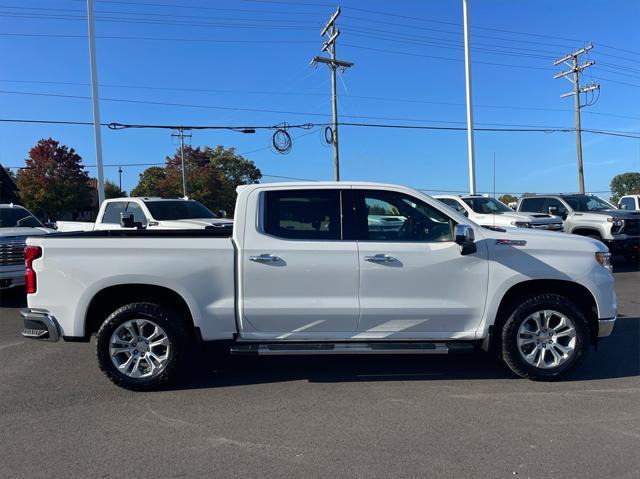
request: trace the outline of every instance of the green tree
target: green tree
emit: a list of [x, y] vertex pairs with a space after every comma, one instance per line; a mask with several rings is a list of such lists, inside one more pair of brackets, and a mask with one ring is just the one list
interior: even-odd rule
[[629, 172], [617, 175], [611, 180], [610, 186], [612, 194], [611, 199], [612, 203], [617, 203], [621, 196], [632, 194], [640, 194], [640, 172]]
[[125, 197], [127, 196], [126, 191], [120, 189], [118, 185], [113, 182], [107, 179], [104, 184], [105, 194], [105, 198], [107, 199]]
[[25, 206], [35, 214], [44, 217], [56, 218], [65, 212], [76, 213], [92, 208], [91, 202], [89, 177], [81, 162], [81, 157], [72, 149], [51, 138], [41, 140], [29, 151], [29, 155], [26, 161], [26, 168], [19, 170], [16, 181], [20, 191], [20, 196]]
[[518, 198], [510, 194], [504, 194], [499, 197], [498, 200], [508, 205], [510, 203], [517, 202]]
[[[226, 149], [220, 145], [214, 148], [208, 146], [194, 148], [186, 145], [184, 151], [186, 165], [187, 187], [188, 197], [199, 201], [214, 211], [223, 209], [232, 215], [235, 206], [236, 192], [237, 186], [244, 184], [257, 183], [262, 176], [260, 171], [253, 162], [237, 154], [234, 148]], [[173, 157], [167, 157], [165, 168], [154, 167], [146, 169], [140, 176], [140, 182], [132, 191], [132, 195], [143, 196], [182, 197], [182, 179], [181, 156], [178, 148]]]
[[163, 167], [155, 166], [145, 169], [139, 176], [139, 181], [136, 187], [131, 190], [131, 196], [163, 196], [163, 185], [166, 175], [165, 169]]

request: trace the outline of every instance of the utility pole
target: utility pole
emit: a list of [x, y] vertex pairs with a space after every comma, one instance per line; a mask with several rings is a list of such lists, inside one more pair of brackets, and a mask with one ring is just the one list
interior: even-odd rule
[[104, 186], [104, 177], [102, 153], [100, 116], [97, 71], [95, 44], [95, 39], [94, 0], [87, 0], [88, 36], [89, 41], [90, 67], [92, 91], [94, 133], [96, 154], [97, 176], [98, 195], [99, 207], [105, 199]]
[[332, 89], [332, 118], [331, 141], [334, 147], [334, 177], [335, 181], [340, 181], [339, 153], [338, 130], [337, 88], [336, 87], [336, 71], [339, 67], [342, 72], [353, 66], [353, 63], [336, 59], [336, 41], [341, 32], [337, 29], [336, 20], [342, 11], [338, 6], [335, 12], [326, 24], [321, 31], [321, 36], [327, 35], [327, 39], [323, 45], [321, 51], [330, 53], [331, 58], [317, 56], [312, 59], [311, 64], [316, 65], [322, 63], [329, 65], [331, 71]]
[[580, 56], [586, 53], [593, 48], [593, 44], [588, 45], [555, 61], [552, 65], [556, 66], [562, 63], [568, 66], [570, 70], [562, 71], [553, 77], [554, 79], [565, 78], [573, 84], [573, 91], [561, 95], [560, 98], [565, 98], [574, 95], [575, 123], [577, 155], [578, 179], [579, 192], [583, 195], [585, 191], [581, 137], [581, 107], [586, 105], [581, 105], [580, 98], [580, 94], [600, 89], [600, 85], [593, 82], [589, 85], [580, 87], [580, 74], [587, 68], [595, 64], [595, 61], [587, 61], [581, 65], [579, 63]]
[[172, 133], [172, 137], [180, 137], [180, 146], [181, 162], [182, 176], [183, 196], [186, 200], [187, 196], [187, 184], [186, 167], [184, 153], [184, 138], [186, 137], [191, 138], [192, 134], [185, 134], [185, 128], [182, 127], [178, 128], [178, 133]]
[[465, 49], [465, 69], [466, 91], [467, 134], [467, 145], [469, 169], [469, 189], [471, 195], [476, 194], [475, 163], [474, 140], [473, 114], [472, 99], [471, 73], [470, 36], [468, 5], [468, 0], [463, 0], [464, 45]]
[[119, 178], [119, 189], [121, 193], [122, 191], [122, 175], [123, 171], [120, 165], [118, 170]]

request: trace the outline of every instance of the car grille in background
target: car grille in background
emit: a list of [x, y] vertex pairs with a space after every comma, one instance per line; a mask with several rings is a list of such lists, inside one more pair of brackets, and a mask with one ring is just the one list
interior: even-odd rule
[[628, 235], [635, 236], [640, 236], [640, 219], [628, 219], [626, 220], [625, 221], [625, 226], [623, 231], [622, 232]]
[[2, 238], [0, 241], [0, 266], [19, 265], [24, 263], [24, 258], [25, 238]]

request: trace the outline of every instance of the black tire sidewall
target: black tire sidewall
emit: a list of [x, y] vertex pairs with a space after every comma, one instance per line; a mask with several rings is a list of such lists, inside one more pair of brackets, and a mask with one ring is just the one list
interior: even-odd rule
[[[502, 333], [502, 354], [503, 358], [512, 371], [523, 377], [539, 380], [550, 380], [559, 379], [567, 375], [577, 367], [585, 358], [589, 345], [589, 329], [587, 321], [584, 315], [574, 304], [564, 297], [553, 294], [541, 294], [531, 298], [516, 307], [505, 324]], [[573, 324], [576, 331], [576, 347], [572, 357], [558, 367], [549, 369], [538, 368], [527, 363], [520, 353], [517, 342], [519, 328], [526, 318], [537, 311], [545, 309], [554, 310], [567, 316]]]
[[[181, 319], [171, 309], [152, 303], [132, 303], [119, 308], [110, 315], [101, 326], [96, 336], [96, 351], [100, 369], [117, 385], [134, 390], [149, 390], [156, 389], [162, 385], [168, 383], [173, 377], [181, 360], [185, 343], [185, 337], [184, 330], [181, 326]], [[122, 324], [133, 319], [147, 319], [154, 322], [164, 330], [169, 340], [169, 358], [165, 369], [155, 376], [147, 378], [131, 378], [120, 372], [112, 362], [109, 352], [110, 339], [114, 331]]]

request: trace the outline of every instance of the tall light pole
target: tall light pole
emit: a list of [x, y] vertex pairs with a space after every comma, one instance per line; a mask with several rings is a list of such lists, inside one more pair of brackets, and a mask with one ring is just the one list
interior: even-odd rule
[[94, 132], [96, 156], [98, 196], [100, 206], [105, 199], [104, 184], [104, 177], [102, 153], [99, 101], [97, 70], [95, 46], [95, 30], [93, 0], [87, 0], [88, 37], [89, 41], [90, 67], [92, 91]]
[[466, 89], [466, 102], [467, 124], [467, 145], [469, 169], [469, 190], [470, 194], [476, 194], [475, 163], [474, 142], [473, 119], [472, 97], [471, 74], [470, 39], [469, 17], [468, 8], [468, 0], [463, 0], [464, 43], [465, 49], [465, 67]]
[[186, 199], [188, 195], [187, 184], [187, 176], [185, 160], [184, 153], [184, 140], [185, 136], [189, 138], [193, 135], [189, 134], [185, 134], [185, 127], [180, 127], [177, 134], [172, 134], [172, 137], [178, 136], [180, 140], [181, 167], [182, 171], [182, 181], [183, 197]]

